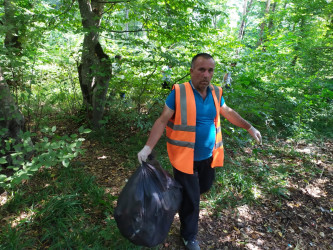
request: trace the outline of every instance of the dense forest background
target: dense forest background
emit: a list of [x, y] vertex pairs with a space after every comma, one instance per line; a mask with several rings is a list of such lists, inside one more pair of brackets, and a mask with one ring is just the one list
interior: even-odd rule
[[[170, 90], [163, 88], [163, 67], [172, 66], [170, 85], [189, 80], [190, 59], [196, 54], [202, 52], [210, 53], [217, 63], [212, 84], [225, 86], [225, 74], [230, 73], [232, 80], [232, 88], [224, 88], [224, 97], [227, 103], [260, 130], [263, 136], [263, 145], [255, 146], [246, 132], [225, 121], [222, 128], [226, 153], [226, 166], [218, 171], [216, 184], [213, 191], [204, 197], [203, 205], [208, 214], [203, 221], [202, 244], [215, 248], [230, 246], [235, 248], [268, 246], [272, 244], [280, 248], [332, 247], [332, 225], [318, 223], [332, 218], [333, 208], [332, 194], [333, 76], [333, 4], [331, 0], [215, 0], [165, 1], [135, 0], [1, 0], [0, 13], [0, 165], [0, 249], [27, 248], [112, 248], [116, 247], [135, 248], [118, 234], [112, 213], [120, 189], [137, 165], [136, 155], [145, 142], [149, 130], [163, 108], [165, 98]], [[164, 167], [171, 171], [162, 138], [156, 149], [159, 160]], [[244, 207], [253, 211], [253, 227], [262, 227], [246, 231], [250, 223], [239, 220]], [[161, 247], [178, 249], [171, 229], [170, 236]], [[305, 217], [297, 217], [291, 210], [304, 209], [296, 213]], [[210, 225], [222, 228], [217, 232], [212, 230]], [[309, 189], [319, 191], [312, 197]]]

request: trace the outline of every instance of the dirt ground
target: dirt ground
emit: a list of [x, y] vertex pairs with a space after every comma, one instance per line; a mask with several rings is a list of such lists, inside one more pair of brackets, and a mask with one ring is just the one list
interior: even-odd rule
[[[333, 168], [332, 164], [333, 154], [333, 142], [328, 142], [323, 147], [314, 149], [326, 156], [326, 161], [317, 161], [318, 166], [323, 170], [317, 177], [307, 181], [296, 178], [292, 181], [293, 185], [288, 188], [290, 193], [289, 197], [285, 199], [271, 199], [263, 200], [258, 204], [241, 206], [233, 208], [223, 209], [218, 212], [208, 208], [202, 208], [200, 218], [198, 239], [202, 249], [333, 249]], [[88, 149], [84, 156], [79, 160], [83, 162], [86, 169], [96, 176], [99, 184], [104, 187], [106, 191], [114, 195], [118, 195], [126, 180], [132, 173], [124, 167], [119, 167], [115, 152], [92, 142], [86, 141], [83, 146]], [[179, 236], [179, 221], [177, 214], [165, 243], [159, 246], [160, 249], [184, 249]], [[298, 151], [309, 150], [303, 145], [299, 145]], [[204, 196], [202, 201], [206, 202]]]

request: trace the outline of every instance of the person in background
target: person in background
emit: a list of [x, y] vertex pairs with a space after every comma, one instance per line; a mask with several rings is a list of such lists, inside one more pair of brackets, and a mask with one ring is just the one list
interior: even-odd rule
[[236, 62], [234, 62], [230, 64], [231, 68], [230, 72], [229, 69], [225, 75], [224, 76], [224, 80], [223, 78], [224, 85], [226, 89], [231, 89], [231, 91], [233, 90], [232, 87], [232, 82], [233, 80], [231, 74], [232, 76], [232, 69], [236, 66]]
[[162, 82], [163, 80], [162, 88], [165, 89], [170, 89], [171, 87], [171, 80], [172, 70], [172, 66], [170, 65], [168, 66], [163, 66], [162, 69]]
[[[112, 63], [112, 68], [113, 68], [112, 72], [113, 76], [119, 79], [123, 79], [125, 77], [122, 75], [120, 75], [121, 71], [122, 56], [120, 55], [116, 55], [114, 59], [114, 63]], [[125, 89], [124, 91], [123, 88], [119, 91], [119, 95], [121, 99], [124, 99], [126, 94]]]
[[200, 53], [193, 57], [190, 70], [191, 81], [181, 84], [175, 84], [171, 92], [166, 100], [164, 108], [160, 116], [155, 122], [150, 132], [147, 142], [143, 148], [138, 154], [138, 159], [140, 163], [146, 160], [159, 140], [166, 127], [167, 145], [168, 156], [173, 167], [174, 178], [183, 186], [183, 199], [179, 211], [179, 215], [181, 224], [180, 233], [186, 249], [201, 249], [197, 240], [199, 214], [200, 194], [207, 192], [211, 187], [215, 178], [215, 167], [223, 167], [224, 153], [220, 123], [220, 115], [224, 116], [228, 121], [235, 125], [248, 131], [251, 136], [259, 143], [261, 143], [261, 133], [235, 111], [226, 104], [222, 95], [222, 88], [211, 85], [211, 80], [214, 74], [215, 62], [212, 56], [206, 53]]

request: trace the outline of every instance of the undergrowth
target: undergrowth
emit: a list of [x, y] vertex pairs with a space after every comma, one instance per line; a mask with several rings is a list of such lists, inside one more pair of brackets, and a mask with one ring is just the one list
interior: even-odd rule
[[86, 174], [80, 165], [75, 164], [67, 168], [62, 168], [42, 169], [31, 179], [13, 189], [11, 193], [7, 193], [7, 202], [0, 207], [0, 212], [6, 223], [2, 224], [0, 228], [0, 249], [78, 249], [114, 249], [121, 245], [126, 249], [135, 249], [135, 246], [120, 236], [115, 221], [112, 216], [113, 209], [113, 205], [117, 197], [105, 193], [104, 189], [98, 186], [95, 181], [95, 177]]

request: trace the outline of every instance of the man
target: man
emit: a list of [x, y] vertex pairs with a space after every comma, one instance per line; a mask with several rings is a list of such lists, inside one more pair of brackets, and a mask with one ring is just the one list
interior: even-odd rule
[[191, 81], [180, 85], [176, 84], [167, 98], [162, 114], [155, 122], [152, 128], [148, 139], [145, 146], [138, 154], [138, 158], [139, 162], [146, 161], [148, 156], [162, 135], [166, 127], [168, 157], [173, 167], [175, 179], [183, 186], [183, 200], [179, 212], [181, 224], [180, 232], [187, 249], [200, 249], [198, 242], [196, 238], [198, 230], [199, 210], [200, 194], [209, 190], [213, 183], [215, 176], [215, 172], [214, 167], [221, 167], [223, 164], [223, 147], [221, 130], [220, 125], [220, 115], [223, 115], [228, 121], [237, 126], [246, 129], [257, 142], [261, 143], [261, 137], [260, 132], [244, 119], [235, 111], [227, 106], [222, 96], [222, 88], [210, 85], [210, 82], [213, 76], [215, 65], [215, 60], [208, 54], [202, 53], [197, 55], [193, 58], [190, 71], [191, 77]]
[[123, 99], [125, 98], [126, 91], [124, 85], [125, 85], [123, 81], [125, 77], [122, 73], [122, 66], [121, 68], [122, 62], [122, 56], [118, 54], [114, 57], [114, 61], [112, 64], [112, 75], [115, 79], [114, 82], [118, 82], [119, 88], [119, 93], [118, 93], [120, 98]]
[[232, 72], [231, 74], [232, 68], [234, 68], [236, 65], [236, 63], [234, 62], [230, 64], [231, 68], [231, 72], [229, 69], [227, 72], [224, 76], [223, 81], [225, 83], [224, 87], [227, 89], [231, 89], [231, 92], [233, 92], [232, 86], [232, 82], [233, 80], [231, 76]]

